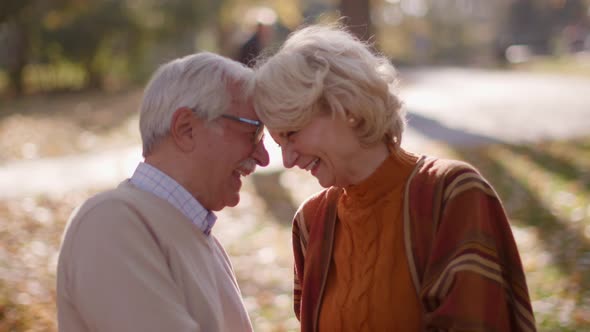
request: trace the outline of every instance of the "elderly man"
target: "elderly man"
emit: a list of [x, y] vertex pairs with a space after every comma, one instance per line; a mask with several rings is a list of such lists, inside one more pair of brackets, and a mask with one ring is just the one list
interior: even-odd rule
[[209, 53], [201, 53], [168, 62], [155, 73], [145, 91], [140, 113], [140, 127], [145, 161], [139, 164], [131, 178], [122, 182], [117, 188], [92, 197], [77, 210], [69, 221], [60, 252], [57, 280], [57, 296], [59, 331], [248, 331], [252, 330], [230, 262], [224, 250], [211, 232], [216, 220], [215, 211], [238, 204], [242, 177], [251, 174], [257, 165], [266, 166], [270, 159], [262, 141], [263, 127], [244, 92], [252, 71], [237, 62]]

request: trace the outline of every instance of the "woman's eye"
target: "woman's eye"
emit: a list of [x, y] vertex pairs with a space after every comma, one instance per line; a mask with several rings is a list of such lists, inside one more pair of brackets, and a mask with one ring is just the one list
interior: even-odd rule
[[282, 132], [279, 134], [280, 140], [281, 141], [276, 143], [279, 147], [283, 147], [284, 146], [290, 142], [290, 138], [294, 135], [298, 133], [298, 131], [285, 131], [287, 132]]

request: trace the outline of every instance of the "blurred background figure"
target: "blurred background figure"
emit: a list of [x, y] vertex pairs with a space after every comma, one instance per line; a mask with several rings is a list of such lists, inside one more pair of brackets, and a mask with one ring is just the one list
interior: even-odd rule
[[272, 31], [272, 28], [262, 23], [258, 23], [256, 26], [256, 30], [246, 42], [241, 46], [239, 50], [238, 61], [252, 68], [254, 61], [260, 54], [265, 47], [269, 45], [269, 43]]

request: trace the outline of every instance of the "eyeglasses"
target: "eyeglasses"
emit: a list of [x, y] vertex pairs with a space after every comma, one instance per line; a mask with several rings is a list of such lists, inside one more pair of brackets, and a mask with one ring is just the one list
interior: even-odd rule
[[226, 114], [222, 114], [221, 117], [225, 118], [239, 122], [244, 123], [251, 125], [256, 126], [256, 130], [253, 134], [252, 138], [252, 142], [254, 145], [258, 145], [262, 139], [264, 135], [264, 126], [262, 122], [261, 121], [244, 118], [232, 115]]

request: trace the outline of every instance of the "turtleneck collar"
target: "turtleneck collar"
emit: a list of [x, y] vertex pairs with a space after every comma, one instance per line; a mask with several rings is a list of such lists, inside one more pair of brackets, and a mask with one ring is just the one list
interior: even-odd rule
[[391, 153], [373, 173], [367, 178], [358, 184], [346, 186], [344, 192], [341, 202], [349, 207], [355, 206], [360, 207], [369, 205], [384, 197], [395, 188], [404, 185], [419, 157], [417, 155], [407, 152], [401, 148], [394, 148], [390, 148]]

